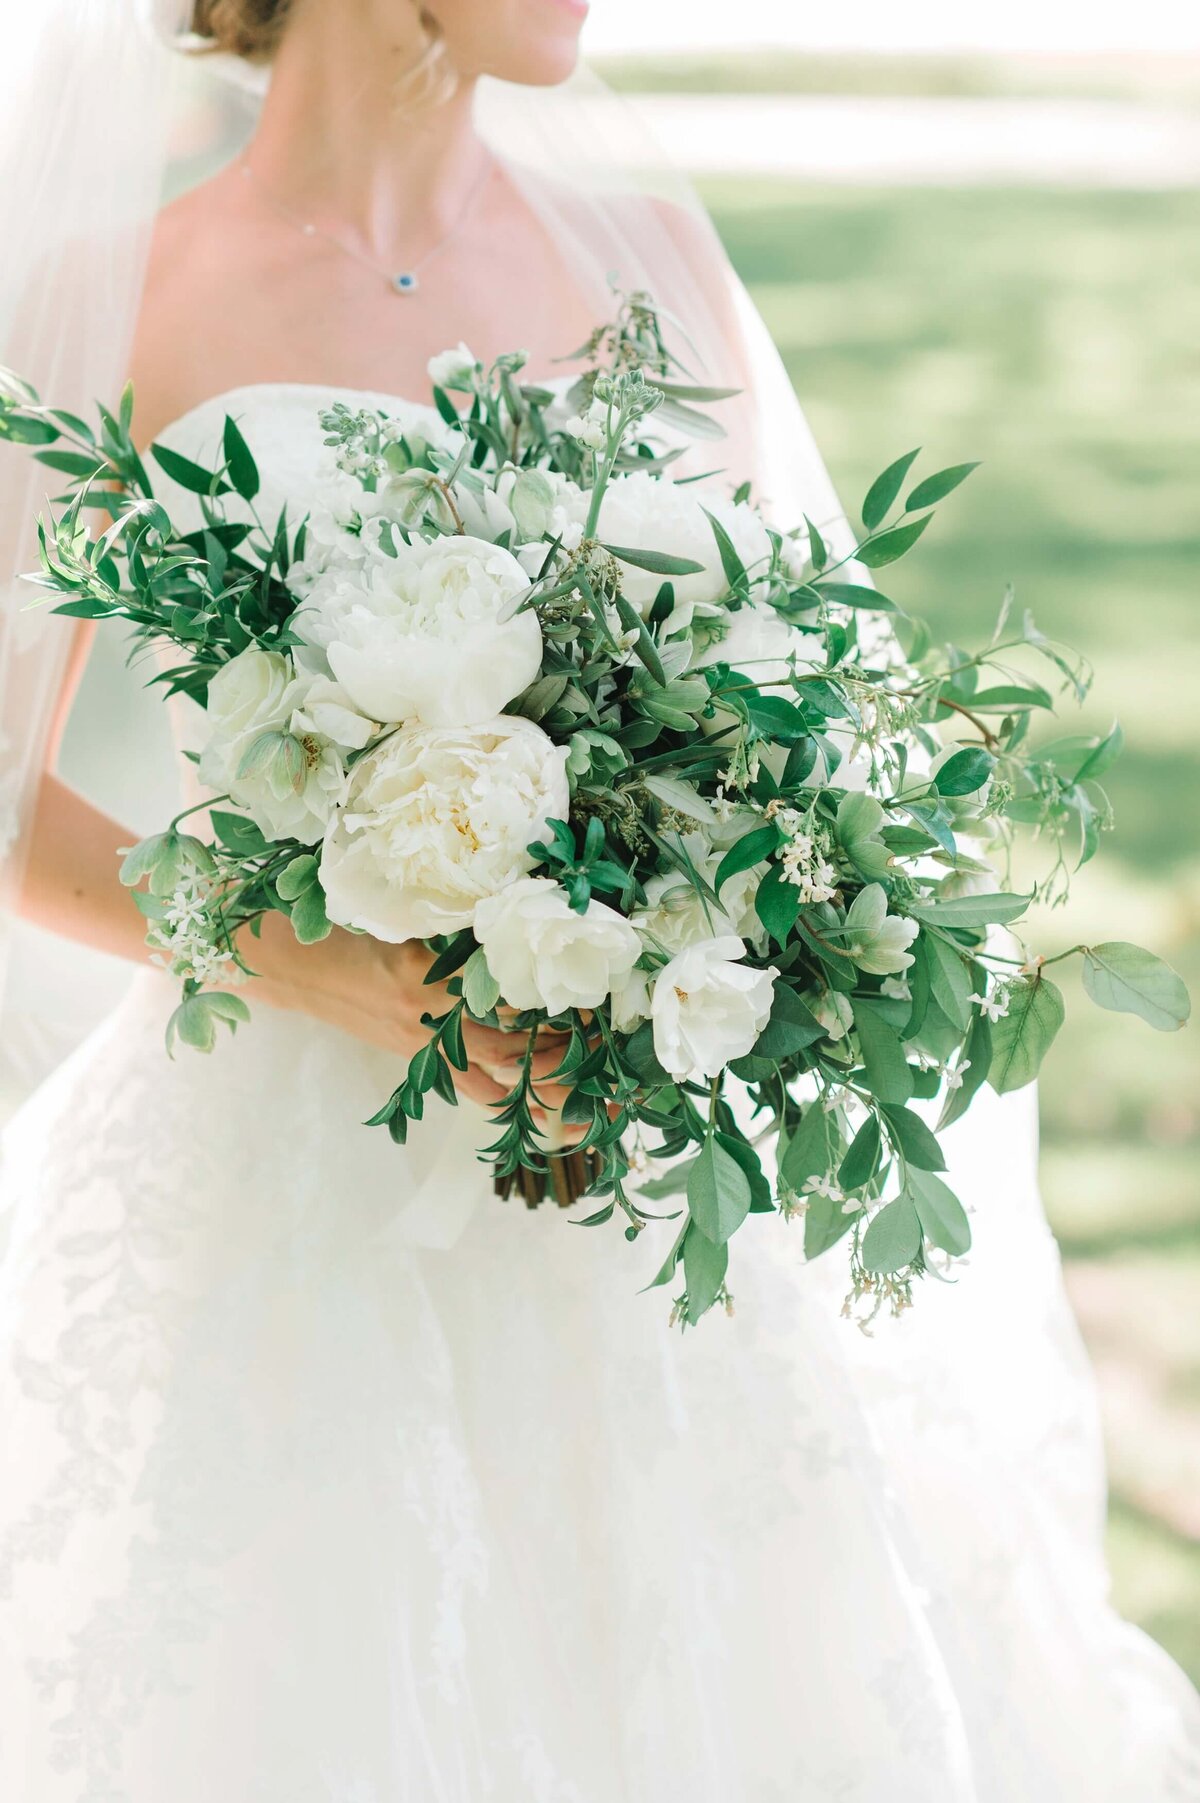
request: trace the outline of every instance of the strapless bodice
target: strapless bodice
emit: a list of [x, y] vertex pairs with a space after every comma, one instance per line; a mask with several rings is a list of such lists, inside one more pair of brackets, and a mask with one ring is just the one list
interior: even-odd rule
[[[175, 419], [158, 434], [156, 442], [210, 469], [220, 459], [225, 416], [235, 419], [258, 465], [262, 488], [254, 504], [260, 518], [272, 529], [285, 502], [293, 527], [309, 511], [343, 492], [354, 493], [350, 480], [336, 469], [333, 451], [327, 446], [319, 415], [340, 401], [352, 409], [382, 410], [432, 442], [448, 441], [449, 430], [434, 408], [379, 391], [312, 383], [261, 383], [240, 386], [218, 393]], [[199, 499], [156, 466], [150, 474], [156, 493], [177, 525], [189, 529], [200, 520]], [[246, 506], [235, 494], [223, 498], [230, 518], [247, 518]]]

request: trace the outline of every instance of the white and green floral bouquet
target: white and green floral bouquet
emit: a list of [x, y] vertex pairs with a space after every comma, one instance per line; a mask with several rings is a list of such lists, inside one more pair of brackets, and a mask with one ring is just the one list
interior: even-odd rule
[[[748, 490], [677, 475], [687, 442], [721, 435], [705, 409], [727, 393], [698, 386], [669, 354], [650, 298], [633, 295], [578, 355], [587, 372], [564, 394], [526, 381], [519, 353], [483, 368], [462, 346], [432, 361], [433, 407], [403, 418], [338, 405], [321, 416], [335, 466], [320, 507], [301, 523], [260, 519], [254, 455], [231, 417], [215, 469], [156, 445], [153, 458], [200, 502], [201, 526], [179, 530], [157, 499], [131, 436], [132, 395], [94, 431], [9, 378], [0, 401], [0, 436], [27, 444], [71, 485], [41, 533], [41, 583], [67, 615], [120, 619], [176, 657], [155, 679], [208, 709], [198, 775], [213, 794], [211, 840], [181, 830], [184, 816], [128, 853], [121, 871], [183, 993], [167, 1036], [203, 1050], [249, 1015], [230, 979], [253, 970], [253, 934], [267, 911], [282, 911], [303, 943], [341, 929], [430, 947], [429, 982], [448, 983], [451, 1006], [425, 1018], [429, 1037], [372, 1121], [402, 1143], [431, 1091], [454, 1103], [466, 1020], [510, 1027], [528, 1048], [487, 1151], [502, 1193], [594, 1198], [589, 1226], [619, 1216], [631, 1241], [678, 1195], [674, 1240], [653, 1284], [680, 1281], [674, 1316], [692, 1324], [727, 1292], [729, 1241], [751, 1213], [801, 1216], [808, 1258], [848, 1237], [853, 1293], [869, 1309], [906, 1306], [915, 1276], [968, 1250], [968, 1217], [946, 1182], [937, 1129], [961, 1116], [985, 1081], [1002, 1093], [1032, 1080], [1064, 1014], [1048, 965], [1007, 933], [1037, 896], [1062, 898], [1068, 866], [1091, 856], [1110, 811], [1100, 782], [1121, 735], [1033, 740], [1032, 725], [1054, 705], [1030, 660], [1082, 700], [1087, 669], [1007, 603], [982, 651], [940, 646], [867, 575], [907, 553], [972, 464], [939, 471], [904, 492], [915, 452], [891, 464], [865, 496], [860, 539], [837, 556], [813, 521], [772, 523]], [[1148, 951], [1111, 942], [1075, 948], [1091, 998], [1168, 1030], [1189, 1012], [1182, 981]], [[563, 1122], [579, 1139], [571, 1158], [549, 1158], [531, 1067], [540, 1028], [565, 1034]], [[1001, 884], [1018, 826], [1053, 847], [1053, 867], [1026, 893]], [[107, 510], [103, 530], [87, 530], [87, 507]]]

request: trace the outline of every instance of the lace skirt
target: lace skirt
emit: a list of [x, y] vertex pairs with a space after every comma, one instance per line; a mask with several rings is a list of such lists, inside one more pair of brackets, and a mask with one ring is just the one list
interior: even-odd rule
[[0, 1274], [0, 1794], [23, 1803], [712, 1803], [1150, 1803], [1200, 1798], [1200, 1726], [1194, 1694], [1170, 1661], [1108, 1609], [1102, 1553], [1103, 1484], [1094, 1398], [1036, 1192], [1034, 1095], [988, 1100], [951, 1133], [952, 1181], [974, 1213], [977, 1247], [956, 1285], [925, 1284], [912, 1315], [864, 1335], [840, 1316], [844, 1253], [805, 1266], [798, 1228], [755, 1216], [734, 1242], [735, 1315], [669, 1332], [670, 1290], [640, 1294], [675, 1228], [665, 1222], [631, 1247], [615, 1225], [584, 1230], [554, 1211], [496, 1202], [473, 1152], [487, 1124], [468, 1108], [431, 1115], [404, 1151], [358, 1123], [392, 1088], [394, 1062], [333, 1031], [267, 1009], [210, 1057], [162, 1052], [171, 986], [150, 974], [20, 1113], [7, 1135], [7, 1247]]

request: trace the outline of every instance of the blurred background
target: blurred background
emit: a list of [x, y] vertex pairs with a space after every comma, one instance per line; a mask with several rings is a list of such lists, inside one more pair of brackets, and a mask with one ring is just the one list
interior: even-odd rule
[[[1002, 10], [936, 0], [858, 0], [822, 24], [794, 0], [595, 0], [586, 43], [601, 72], [645, 106], [672, 156], [695, 174], [729, 250], [774, 333], [848, 508], [882, 466], [920, 439], [925, 471], [976, 457], [985, 463], [887, 585], [944, 635], [968, 642], [989, 630], [1008, 582], [1045, 630], [1086, 651], [1097, 672], [1084, 726], [1104, 731], [1119, 714], [1129, 746], [1108, 783], [1118, 824], [1076, 883], [1070, 910], [1036, 921], [1033, 936], [1049, 952], [1094, 935], [1148, 943], [1200, 989], [1200, 274], [1200, 29], [1194, 10], [1145, 0], [1135, 9], [1082, 9], [1072, 0], [1009, 0]], [[1118, 1603], [1200, 1679], [1200, 1058], [1195, 1031], [1166, 1036], [1089, 1004], [1068, 976], [1068, 1020], [1042, 1083], [1044, 1193], [1102, 1388], [1111, 1466], [1111, 1551]], [[67, 749], [80, 764], [94, 761], [121, 652], [103, 633]], [[214, 83], [204, 82], [179, 149], [191, 169], [218, 156], [228, 124]]]
[[[695, 172], [730, 253], [773, 331], [847, 507], [888, 460], [922, 441], [926, 470], [977, 457], [984, 463], [891, 581], [891, 592], [960, 642], [987, 632], [1008, 582], [1045, 630], [1086, 651], [1096, 670], [1085, 726], [1104, 731], [1119, 714], [1128, 745], [1108, 784], [1117, 825], [1075, 883], [1069, 914], [1043, 911], [1031, 932], [1043, 949], [1059, 950], [1093, 934], [1149, 943], [1200, 990], [1200, 29], [1193, 8], [1087, 9], [1053, 0], [974, 8], [932, 0], [824, 9], [783, 3], [595, 0], [589, 46], [600, 71], [647, 106], [672, 154]], [[1111, 1549], [1118, 1603], [1200, 1678], [1200, 1057], [1195, 1031], [1163, 1036], [1091, 1006], [1069, 977], [1067, 1022], [1042, 1079], [1043, 1189], [1102, 1390], [1111, 1462]]]

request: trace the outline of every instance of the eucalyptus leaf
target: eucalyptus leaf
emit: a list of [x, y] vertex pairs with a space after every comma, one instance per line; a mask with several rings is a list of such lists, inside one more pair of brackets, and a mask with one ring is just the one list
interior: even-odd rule
[[1065, 1012], [1061, 993], [1049, 978], [1039, 976], [1019, 979], [1010, 989], [1007, 1013], [991, 1025], [992, 1050], [988, 1081], [997, 1093], [1003, 1094], [1023, 1087], [1035, 1078], [1045, 1054], [1061, 1026]]
[[913, 1168], [908, 1171], [906, 1187], [911, 1197], [925, 1237], [934, 1245], [955, 1256], [961, 1256], [969, 1250], [972, 1242], [970, 1223], [959, 1199], [939, 1177], [927, 1171]]
[[741, 1224], [750, 1208], [751, 1188], [749, 1179], [739, 1163], [711, 1134], [705, 1141], [688, 1175], [687, 1194], [689, 1213], [701, 1233], [714, 1244], [724, 1243]]
[[687, 1320], [694, 1326], [716, 1300], [724, 1285], [728, 1267], [728, 1247], [726, 1242], [715, 1244], [699, 1231], [694, 1221], [690, 1224], [683, 1240], [682, 1255], [687, 1296]]
[[491, 1014], [500, 998], [500, 987], [488, 964], [485, 951], [481, 947], [473, 952], [463, 968], [462, 977], [462, 993], [468, 1011], [477, 1018], [483, 1018]]
[[1173, 1031], [1183, 1026], [1190, 1016], [1190, 997], [1182, 978], [1159, 957], [1129, 942], [1107, 942], [1085, 948], [1082, 977], [1085, 990], [1098, 1005], [1112, 1011], [1133, 1013], [1159, 1031]]
[[862, 1263], [867, 1270], [879, 1274], [894, 1274], [911, 1264], [920, 1252], [922, 1240], [922, 1226], [913, 1201], [909, 1193], [903, 1193], [883, 1207], [870, 1222], [863, 1237], [861, 1252]]

